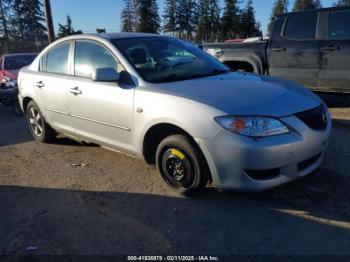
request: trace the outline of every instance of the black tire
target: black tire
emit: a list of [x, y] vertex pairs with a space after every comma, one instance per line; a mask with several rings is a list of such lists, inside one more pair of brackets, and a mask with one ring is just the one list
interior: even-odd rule
[[197, 192], [203, 189], [208, 182], [210, 176], [208, 168], [203, 155], [196, 146], [192, 145], [191, 141], [185, 135], [173, 135], [164, 139], [159, 145], [156, 152], [156, 164], [159, 172], [162, 178], [169, 187], [182, 194], [187, 195]]
[[46, 143], [51, 141], [54, 140], [57, 134], [56, 133], [46, 122], [42, 114], [40, 109], [37, 104], [33, 101], [30, 101], [27, 106], [26, 115], [27, 123], [31, 133], [34, 139], [43, 143]]

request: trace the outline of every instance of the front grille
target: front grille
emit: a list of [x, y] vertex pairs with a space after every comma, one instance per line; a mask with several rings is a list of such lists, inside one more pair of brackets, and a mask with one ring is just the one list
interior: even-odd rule
[[270, 179], [275, 177], [279, 175], [280, 173], [280, 169], [278, 168], [274, 168], [276, 169], [260, 170], [245, 170], [246, 174], [250, 177], [256, 180]]
[[295, 116], [299, 118], [302, 121], [308, 126], [313, 129], [319, 130], [323, 130], [327, 128], [328, 121], [328, 117], [326, 108], [322, 105], [318, 107], [307, 111], [306, 111], [295, 114]]
[[299, 172], [306, 169], [316, 163], [321, 157], [322, 153], [320, 153], [310, 158], [298, 163], [298, 172]]

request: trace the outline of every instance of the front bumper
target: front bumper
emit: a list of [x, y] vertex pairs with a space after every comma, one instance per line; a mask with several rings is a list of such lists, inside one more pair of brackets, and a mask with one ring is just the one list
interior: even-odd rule
[[[196, 139], [207, 160], [215, 186], [221, 189], [232, 189], [242, 191], [260, 191], [272, 188], [307, 175], [319, 167], [322, 161], [327, 146], [331, 131], [331, 118], [328, 111], [328, 124], [326, 130], [313, 130], [295, 116], [279, 118], [293, 130], [287, 134], [255, 139], [249, 138], [232, 133], [223, 129], [213, 137], [209, 139]], [[276, 174], [267, 178], [264, 176], [258, 178], [259, 174], [269, 173]], [[255, 174], [253, 177], [251, 173]]]

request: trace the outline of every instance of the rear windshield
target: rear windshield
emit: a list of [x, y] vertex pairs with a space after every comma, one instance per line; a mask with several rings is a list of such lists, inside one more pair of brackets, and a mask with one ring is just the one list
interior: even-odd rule
[[26, 66], [32, 63], [33, 60], [35, 59], [36, 55], [20, 55], [18, 56], [13, 56], [7, 57], [5, 58], [4, 69], [7, 70], [18, 70], [25, 66]]

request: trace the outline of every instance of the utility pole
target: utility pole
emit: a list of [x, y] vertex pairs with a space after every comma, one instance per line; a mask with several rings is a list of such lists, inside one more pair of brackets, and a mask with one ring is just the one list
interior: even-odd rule
[[49, 43], [51, 43], [55, 40], [55, 36], [54, 32], [52, 16], [51, 9], [50, 0], [45, 0], [45, 14], [47, 27], [48, 39]]

